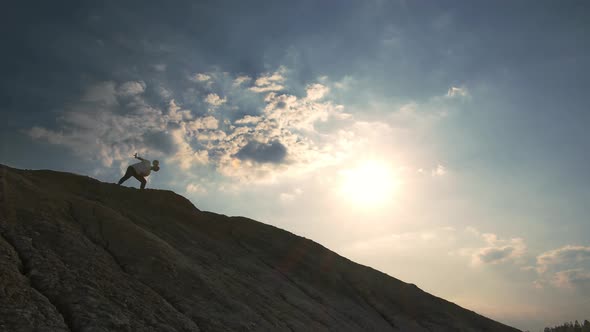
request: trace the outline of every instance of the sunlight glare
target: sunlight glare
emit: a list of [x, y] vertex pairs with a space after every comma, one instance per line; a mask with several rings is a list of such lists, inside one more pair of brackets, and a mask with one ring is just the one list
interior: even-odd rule
[[348, 169], [341, 172], [342, 180], [340, 190], [341, 194], [354, 203], [361, 206], [367, 207], [371, 207], [389, 202], [396, 186], [396, 182], [394, 178], [392, 170], [384, 164], [376, 161], [367, 161], [352, 169]]

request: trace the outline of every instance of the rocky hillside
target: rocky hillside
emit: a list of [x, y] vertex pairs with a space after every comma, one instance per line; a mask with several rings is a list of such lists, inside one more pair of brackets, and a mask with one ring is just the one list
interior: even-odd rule
[[417, 287], [346, 259], [314, 242], [274, 227], [241, 217], [231, 217], [198, 210], [186, 199], [170, 191], [134, 189], [100, 182], [91, 178], [61, 172], [19, 170], [0, 165], [0, 331], [518, 331], [424, 292]]

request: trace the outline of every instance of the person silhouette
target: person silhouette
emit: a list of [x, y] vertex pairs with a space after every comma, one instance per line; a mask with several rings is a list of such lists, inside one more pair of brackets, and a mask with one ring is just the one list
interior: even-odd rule
[[136, 152], [133, 156], [137, 159], [141, 160], [141, 162], [131, 165], [127, 169], [125, 174], [118, 182], [119, 186], [124, 182], [131, 177], [136, 178], [141, 184], [141, 189], [145, 188], [147, 182], [145, 177], [149, 176], [152, 170], [158, 173], [159, 169], [159, 161], [155, 160], [151, 162], [138, 156]]

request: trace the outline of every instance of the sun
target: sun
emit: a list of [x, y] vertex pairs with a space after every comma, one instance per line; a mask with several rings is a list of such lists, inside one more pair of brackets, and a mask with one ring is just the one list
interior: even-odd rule
[[394, 176], [393, 170], [384, 163], [376, 161], [364, 161], [354, 168], [341, 171], [341, 180], [340, 193], [357, 205], [368, 207], [372, 207], [385, 204], [391, 201], [392, 196], [397, 186]]

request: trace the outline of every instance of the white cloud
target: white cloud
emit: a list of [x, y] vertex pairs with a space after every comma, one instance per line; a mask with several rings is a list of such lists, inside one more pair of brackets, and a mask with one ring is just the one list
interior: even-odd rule
[[251, 91], [260, 93], [260, 92], [279, 91], [284, 89], [284, 86], [276, 83], [270, 83], [272, 84], [261, 86], [255, 86], [250, 88]]
[[[61, 115], [58, 129], [52, 130], [38, 126], [32, 128], [27, 132], [33, 138], [68, 147], [79, 155], [90, 160], [98, 160], [107, 167], [129, 162], [129, 156], [136, 152], [152, 157], [156, 156], [186, 171], [196, 165], [211, 164], [222, 175], [246, 182], [269, 181], [281, 175], [292, 177], [340, 162], [352, 152], [350, 148], [366, 142], [358, 137], [358, 131], [376, 132], [373, 123], [365, 129], [355, 126], [349, 115], [343, 112], [343, 107], [325, 99], [327, 88], [319, 84], [310, 84], [307, 96], [297, 96], [289, 94], [268, 93], [257, 108], [250, 108], [251, 113], [231, 122], [234, 109], [222, 109], [204, 116], [197, 110], [186, 109], [177, 99], [169, 99], [173, 92], [169, 91], [161, 99], [168, 105], [163, 110], [151, 104], [141, 93], [146, 90], [144, 81], [130, 81], [118, 86], [112, 82], [105, 82], [90, 86], [82, 96], [80, 103], [75, 103]], [[195, 79], [206, 80], [211, 83], [215, 80], [226, 80], [219, 85], [232, 87], [227, 93], [235, 96], [239, 107], [240, 96], [250, 94], [250, 87], [243, 84], [233, 87], [233, 82], [242, 80], [225, 74], [195, 75]], [[281, 68], [274, 72], [261, 75], [254, 84], [261, 89], [285, 81], [286, 69]], [[225, 104], [227, 99], [212, 93], [200, 93], [194, 89], [187, 94], [195, 96], [195, 101], [200, 99], [215, 107]], [[345, 130], [338, 127], [318, 130], [316, 124], [337, 118], [339, 126], [349, 126]], [[264, 154], [277, 152], [283, 155], [271, 158]], [[249, 143], [251, 148], [248, 155], [243, 150]], [[254, 152], [253, 147], [265, 148]]]
[[210, 131], [204, 131], [198, 132], [195, 136], [197, 140], [202, 142], [209, 141], [221, 141], [226, 139], [227, 135], [224, 131], [218, 130], [213, 131], [209, 130]]
[[235, 121], [234, 123], [239, 125], [254, 124], [259, 123], [262, 119], [261, 117], [255, 116], [246, 115], [246, 116], [242, 118]]
[[190, 77], [190, 78], [192, 81], [197, 82], [204, 82], [209, 81], [211, 80], [211, 76], [203, 73], [197, 73]]
[[274, 82], [283, 82], [285, 79], [284, 75], [286, 71], [286, 67], [280, 67], [276, 72], [272, 73], [268, 73], [261, 76], [257, 79], [256, 78], [255, 85], [257, 86], [261, 86], [270, 84]]
[[[324, 142], [310, 138], [315, 134], [314, 122], [324, 121], [332, 114], [339, 114], [343, 110], [329, 102], [321, 103], [304, 99], [300, 99], [293, 95], [270, 93], [265, 98], [266, 105], [261, 115], [257, 116], [247, 116], [234, 122], [237, 126], [227, 132], [228, 136], [216, 145], [216, 149], [224, 151], [224, 156], [219, 157], [219, 169], [222, 174], [247, 180], [268, 178], [288, 170], [291, 176], [307, 170], [315, 169], [330, 160], [335, 160], [332, 149], [328, 149]], [[239, 150], [251, 141], [258, 142], [263, 146], [271, 142], [278, 142], [287, 149], [287, 154], [285, 162], [280, 164], [271, 165], [249, 160], [240, 160], [235, 157]]]
[[[389, 113], [388, 119], [392, 126], [401, 130], [410, 130], [414, 132], [429, 132], [434, 127], [439, 124], [441, 119], [447, 117], [450, 113], [448, 100], [440, 96], [435, 96], [421, 103], [414, 101], [409, 101], [400, 105], [397, 111]], [[382, 105], [377, 104], [377, 107], [384, 109], [390, 108], [388, 104]]]
[[447, 171], [445, 167], [439, 164], [436, 168], [431, 171], [431, 175], [434, 176], [443, 176], [447, 174]]
[[290, 202], [294, 200], [296, 196], [291, 193], [282, 193], [279, 195], [279, 199], [283, 202]]
[[161, 86], [157, 88], [156, 91], [160, 97], [161, 97], [164, 99], [169, 99], [173, 96], [172, 91], [164, 87]]
[[63, 145], [68, 147], [78, 154], [90, 160], [100, 160], [104, 166], [111, 166], [113, 162], [127, 159], [135, 152], [143, 153], [148, 150], [143, 142], [144, 134], [160, 132], [165, 129], [166, 118], [161, 111], [146, 105], [136, 104], [133, 113], [126, 115], [117, 114], [112, 109], [104, 108], [96, 108], [92, 105], [83, 104], [75, 106], [61, 117], [62, 129], [55, 131], [35, 127], [29, 131], [30, 136], [37, 139], [47, 139], [50, 143]]
[[182, 170], [188, 170], [193, 166], [207, 164], [209, 161], [209, 155], [207, 150], [196, 150], [190, 145], [189, 141], [190, 137], [187, 133], [186, 126], [182, 125], [177, 129], [172, 131], [172, 135], [173, 141], [177, 148], [177, 152], [170, 159], [170, 161], [176, 162]]
[[205, 97], [204, 101], [214, 107], [216, 107], [220, 106], [225, 103], [226, 103], [227, 99], [226, 98], [222, 98], [218, 95], [214, 93], [210, 93]]
[[299, 188], [297, 188], [290, 192], [285, 192], [280, 194], [279, 196], [279, 200], [284, 203], [287, 203], [292, 202], [299, 196], [303, 193], [303, 190]]
[[153, 66], [156, 71], [162, 72], [166, 71], [167, 67], [167, 65], [165, 64], [157, 64], [153, 65]]
[[186, 187], [186, 192], [192, 194], [203, 194], [207, 193], [207, 190], [202, 185], [194, 183], [189, 183]]
[[321, 84], [317, 83], [315, 84], [309, 85], [306, 90], [308, 100], [317, 100], [321, 99], [329, 92], [329, 88]]
[[355, 79], [351, 76], [347, 76], [349, 75], [345, 76], [341, 79], [341, 80], [334, 83], [334, 87], [341, 90], [346, 90], [352, 88], [352, 86], [356, 83]]
[[[52, 130], [39, 127], [32, 127], [28, 132], [31, 137], [38, 140], [45, 140], [50, 143], [66, 146], [79, 155], [90, 160], [98, 160], [105, 166], [112, 166], [114, 162], [126, 160], [136, 152], [146, 155], [157, 155], [162, 153], [150, 148], [147, 141], [149, 135], [165, 132], [168, 122], [175, 122], [179, 121], [178, 111], [172, 102], [171, 109], [176, 110], [177, 114], [165, 114], [159, 109], [153, 107], [145, 102], [139, 94], [130, 101], [127, 95], [139, 93], [144, 88], [141, 83], [135, 82], [121, 85], [118, 93], [114, 88], [113, 82], [105, 82], [89, 87], [82, 97], [80, 103], [73, 103], [59, 118], [60, 129]], [[127, 113], [120, 112], [119, 106], [127, 107]], [[181, 111], [181, 117], [185, 117]]]
[[186, 128], [194, 131], [202, 129], [217, 129], [219, 126], [219, 120], [213, 116], [204, 116], [206, 117], [201, 117], [191, 121], [187, 122], [186, 123]]
[[468, 97], [469, 95], [467, 88], [463, 87], [458, 87], [452, 86], [448, 91], [446, 96], [449, 97]]
[[146, 86], [145, 82], [141, 81], [129, 81], [122, 84], [118, 87], [117, 92], [119, 95], [126, 96], [133, 96], [141, 94], [145, 91], [146, 87]]
[[406, 116], [415, 116], [418, 106], [417, 103], [413, 102], [411, 102], [401, 106], [399, 110], [399, 115]]
[[251, 81], [251, 77], [247, 76], [237, 76], [233, 81], [233, 85], [236, 87], [248, 82]]
[[[197, 125], [196, 122], [186, 124], [187, 134], [195, 138], [207, 149], [214, 149], [215, 153], [209, 155], [209, 162], [216, 164], [218, 170], [222, 175], [237, 178], [243, 181], [262, 181], [288, 172], [290, 176], [314, 169], [338, 159], [334, 157], [334, 142], [329, 147], [326, 142], [312, 137], [317, 135], [314, 125], [316, 122], [325, 121], [330, 117], [342, 117], [343, 108], [328, 101], [322, 102], [287, 94], [278, 94], [271, 92], [264, 97], [265, 104], [259, 115], [247, 115], [230, 123], [225, 118], [220, 129], [209, 127], [202, 130], [202, 125]], [[263, 159], [240, 159], [238, 153], [251, 142], [255, 142], [260, 147], [283, 147], [287, 150], [286, 159], [281, 163], [268, 163]], [[277, 82], [284, 82], [286, 69], [281, 68], [275, 72], [259, 76], [255, 83], [260, 89], [265, 89]], [[232, 85], [237, 94], [252, 88], [236, 86]], [[229, 109], [213, 116], [222, 123], [221, 119]], [[209, 98], [215, 105], [219, 99], [213, 96]], [[319, 92], [322, 86], [315, 86]], [[235, 82], [237, 77], [230, 81]], [[339, 138], [340, 134], [333, 137]]]
[[281, 83], [285, 81], [285, 77], [284, 76], [286, 72], [286, 67], [280, 67], [276, 72], [272, 73], [267, 73], [261, 76], [254, 81], [254, 86], [249, 89], [254, 92], [260, 92], [279, 91], [284, 89], [284, 87]]
[[192, 119], [192, 115], [190, 111], [188, 110], [181, 110], [181, 108], [176, 104], [175, 100], [171, 99], [169, 103], [168, 114], [168, 119], [169, 121], [178, 122], [185, 120], [187, 120]]
[[295, 129], [313, 131], [315, 122], [326, 121], [330, 115], [342, 114], [342, 109], [330, 102], [323, 103], [315, 101], [302, 100], [293, 95], [283, 94], [279, 94], [272, 92], [267, 95], [265, 99], [267, 104], [264, 110], [266, 118], [274, 121], [284, 127], [291, 127]]

